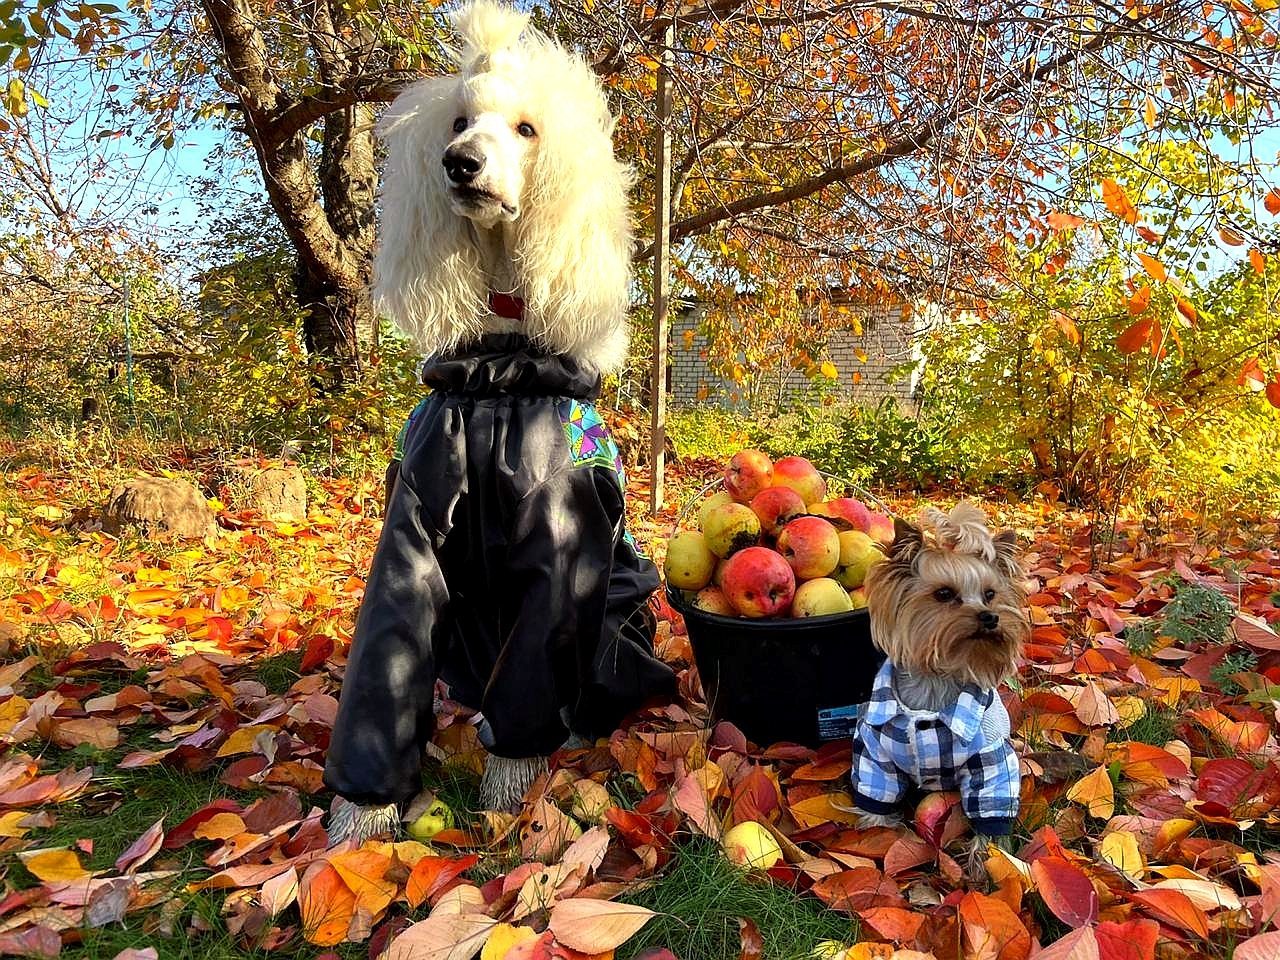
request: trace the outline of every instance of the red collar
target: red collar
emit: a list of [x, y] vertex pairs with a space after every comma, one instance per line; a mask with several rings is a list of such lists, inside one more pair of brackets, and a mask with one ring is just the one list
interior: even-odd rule
[[518, 321], [523, 320], [524, 304], [523, 299], [509, 294], [490, 291], [488, 295], [488, 305], [490, 310], [498, 316]]

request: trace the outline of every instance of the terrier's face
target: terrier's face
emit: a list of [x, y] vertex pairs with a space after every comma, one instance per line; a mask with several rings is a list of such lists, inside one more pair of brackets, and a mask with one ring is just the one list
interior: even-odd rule
[[1016, 536], [1011, 529], [992, 537], [976, 507], [963, 503], [949, 516], [935, 510], [925, 511], [925, 530], [897, 520], [896, 537], [887, 561], [872, 568], [866, 584], [874, 640], [895, 665], [913, 674], [946, 676], [989, 689], [1014, 672], [1022, 648], [1030, 632], [1021, 572], [1015, 556]]

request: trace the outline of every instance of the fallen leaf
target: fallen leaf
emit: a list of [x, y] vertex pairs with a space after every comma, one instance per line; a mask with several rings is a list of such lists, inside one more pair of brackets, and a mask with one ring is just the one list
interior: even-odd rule
[[163, 825], [163, 817], [153, 824], [124, 851], [120, 854], [114, 865], [117, 872], [131, 873], [155, 856], [161, 848], [164, 836]]
[[968, 951], [965, 955], [984, 960], [1028, 960], [1031, 948], [1031, 937], [1017, 915], [1001, 900], [974, 891], [964, 895], [959, 904], [959, 914]]
[[69, 850], [42, 850], [19, 852], [18, 857], [28, 871], [38, 879], [47, 883], [77, 880], [91, 876], [90, 872], [83, 867], [75, 853]]
[[481, 914], [446, 914], [432, 916], [409, 927], [392, 941], [383, 960], [471, 960], [483, 945], [499, 922]]
[[615, 949], [637, 932], [655, 915], [653, 911], [634, 905], [578, 898], [559, 902], [552, 909], [548, 926], [558, 941], [573, 949], [589, 954], [598, 954]]
[[1086, 807], [1090, 815], [1102, 819], [1110, 819], [1114, 814], [1114, 788], [1106, 767], [1100, 766], [1075, 783], [1067, 792], [1067, 798]]
[[1054, 915], [1063, 922], [1074, 928], [1092, 924], [1098, 919], [1099, 903], [1097, 892], [1084, 872], [1074, 865], [1061, 858], [1049, 856], [1037, 858], [1029, 866], [1036, 890]]

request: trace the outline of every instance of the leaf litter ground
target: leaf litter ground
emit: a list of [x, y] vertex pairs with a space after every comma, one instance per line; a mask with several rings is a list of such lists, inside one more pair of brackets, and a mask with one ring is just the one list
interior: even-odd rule
[[[821, 749], [749, 744], [732, 725], [709, 723], [680, 618], [661, 608], [659, 651], [682, 670], [681, 703], [641, 715], [594, 748], [562, 754], [519, 818], [474, 809], [481, 754], [465, 709], [443, 700], [418, 805], [440, 797], [458, 814], [455, 826], [430, 840], [329, 847], [322, 819], [330, 801], [319, 782], [351, 625], [378, 530], [375, 483], [325, 482], [305, 522], [282, 523], [223, 509], [213, 539], [166, 546], [103, 534], [92, 519], [102, 484], [31, 463], [6, 473], [0, 499], [0, 832], [6, 881], [0, 905], [0, 953], [40, 957], [466, 957], [674, 956], [687, 960], [729, 957], [960, 958], [1126, 958], [1279, 956], [1280, 870], [1276, 724], [1280, 689], [1280, 555], [1274, 521], [1203, 531], [1188, 517], [1156, 531], [1122, 523], [1103, 560], [1083, 517], [1045, 505], [1002, 511], [1027, 538], [1035, 634], [1018, 681], [1004, 692], [1023, 765], [1023, 812], [1013, 853], [990, 851], [988, 884], [967, 884], [957, 861], [968, 839], [955, 811], [908, 828], [857, 830], [848, 811], [848, 743]], [[786, 856], [767, 876], [742, 874], [722, 859], [715, 841], [723, 827], [750, 818], [769, 825]], [[676, 472], [676, 494], [699, 486], [707, 465], [686, 464]], [[632, 525], [655, 552], [672, 518]]]

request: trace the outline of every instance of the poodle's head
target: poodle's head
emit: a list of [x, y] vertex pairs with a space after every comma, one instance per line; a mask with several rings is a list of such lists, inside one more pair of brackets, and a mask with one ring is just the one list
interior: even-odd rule
[[455, 74], [418, 82], [398, 97], [379, 126], [390, 150], [382, 200], [382, 236], [375, 264], [375, 300], [425, 354], [450, 350], [492, 329], [512, 329], [489, 313], [480, 235], [499, 230], [525, 310], [517, 328], [551, 351], [570, 354], [604, 371], [618, 366], [625, 354], [631, 236], [626, 196], [631, 174], [612, 154], [612, 120], [601, 87], [587, 64], [527, 25], [527, 16], [484, 0], [478, 0], [455, 15], [454, 24], [464, 42]]

